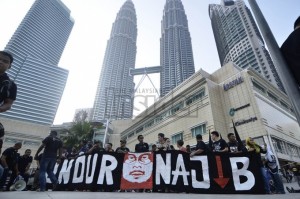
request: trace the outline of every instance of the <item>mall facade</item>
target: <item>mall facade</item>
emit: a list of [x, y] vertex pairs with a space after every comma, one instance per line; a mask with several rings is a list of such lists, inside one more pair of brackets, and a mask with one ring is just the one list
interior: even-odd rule
[[[258, 73], [252, 69], [242, 69], [231, 62], [211, 74], [210, 74], [201, 69], [166, 95], [161, 98], [130, 122], [130, 126], [121, 132], [121, 139], [126, 139], [128, 148], [133, 151], [136, 143], [138, 143], [137, 138], [140, 134], [144, 136], [144, 141], [151, 145], [157, 143], [158, 138], [158, 133], [164, 133], [166, 137], [170, 138], [172, 143], [177, 150], [176, 141], [180, 139], [184, 140], [184, 145], [196, 145], [196, 134], [202, 134], [204, 142], [208, 142], [209, 138], [209, 132], [216, 130], [221, 133], [222, 137], [227, 141], [227, 134], [233, 131], [233, 121], [242, 140], [244, 140], [248, 137], [254, 138], [256, 142], [263, 146], [264, 142], [271, 146], [282, 166], [288, 162], [300, 162], [300, 129], [290, 103], [286, 94], [281, 91]], [[116, 140], [113, 141], [117, 144]]]

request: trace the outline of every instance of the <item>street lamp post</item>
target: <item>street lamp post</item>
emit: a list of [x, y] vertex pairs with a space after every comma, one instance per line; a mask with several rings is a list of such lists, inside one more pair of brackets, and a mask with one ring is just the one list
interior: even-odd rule
[[270, 53], [273, 60], [279, 76], [283, 84], [290, 101], [293, 107], [297, 121], [298, 121], [298, 125], [300, 125], [300, 94], [298, 86], [293, 76], [289, 70], [285, 60], [282, 55], [280, 51], [279, 47], [271, 31], [269, 26], [264, 17], [256, 1], [257, 0], [248, 0], [250, 6], [254, 14], [256, 20], [266, 43], [268, 47]]

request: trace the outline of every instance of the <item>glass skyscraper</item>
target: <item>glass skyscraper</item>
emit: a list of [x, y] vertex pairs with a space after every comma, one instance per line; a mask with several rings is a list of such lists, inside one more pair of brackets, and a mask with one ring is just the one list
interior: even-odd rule
[[137, 32], [137, 21], [136, 14], [133, 2], [131, 0], [127, 0], [122, 6], [118, 13], [114, 23], [113, 24], [111, 34], [107, 44], [105, 55], [96, 93], [93, 109], [93, 120], [97, 121], [105, 119], [120, 119], [131, 118], [133, 113], [133, 102], [132, 98], [134, 87], [133, 77], [129, 73], [129, 69], [135, 69]]
[[192, 48], [191, 39], [188, 27], [188, 22], [183, 5], [181, 0], [166, 0], [166, 2], [163, 13], [163, 18], [161, 24], [162, 29], [162, 33], [160, 41], [160, 61], [162, 69], [160, 76], [160, 87], [161, 91], [160, 95], [163, 96], [165, 95], [185, 80], [195, 73], [194, 62]]
[[222, 0], [220, 5], [218, 4], [209, 4], [209, 14], [218, 52], [221, 65], [222, 66], [231, 61], [241, 68], [252, 68], [275, 86], [284, 91], [283, 87], [268, 51], [266, 50], [263, 39], [254, 20], [250, 10], [246, 6], [243, 0]]
[[12, 53], [14, 57], [14, 61], [11, 68], [8, 72], [10, 78], [15, 81], [18, 87], [17, 98], [13, 105], [11, 110], [1, 114], [0, 116], [18, 120], [35, 123], [43, 125], [52, 125], [66, 82], [68, 75], [68, 71], [58, 67], [58, 64], [75, 21], [70, 16], [70, 10], [59, 0], [36, 0], [13, 35], [4, 50]]

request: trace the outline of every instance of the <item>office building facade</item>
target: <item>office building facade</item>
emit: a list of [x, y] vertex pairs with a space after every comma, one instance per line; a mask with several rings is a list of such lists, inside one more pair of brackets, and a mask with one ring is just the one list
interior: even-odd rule
[[272, 149], [282, 166], [289, 162], [300, 162], [300, 128], [298, 124], [291, 105], [286, 94], [281, 91], [251, 68], [243, 69], [230, 62], [213, 73], [209, 74], [203, 70], [197, 72], [177, 87], [170, 93], [156, 102], [142, 113], [136, 118], [127, 124], [127, 128], [120, 133], [120, 139], [127, 139], [127, 146], [130, 150], [134, 150], [138, 135], [143, 135], [145, 140], [150, 146], [158, 142], [158, 133], [164, 133], [166, 138], [170, 138], [172, 145], [177, 149], [176, 144], [178, 140], [183, 140], [185, 145], [196, 146], [196, 135], [201, 134], [205, 142], [209, 142], [209, 133], [215, 130], [221, 133], [223, 139], [227, 140], [227, 134], [234, 132], [232, 120], [233, 121], [242, 140], [251, 137], [260, 145], [267, 143]]
[[5, 133], [3, 147], [4, 149], [12, 146], [17, 142], [21, 142], [23, 146], [18, 153], [23, 154], [26, 149], [31, 148], [33, 155], [40, 145], [42, 140], [49, 134], [50, 127], [54, 120], [66, 82], [68, 75], [68, 71], [62, 68], [58, 67], [58, 64], [75, 21], [70, 16], [70, 10], [59, 0], [36, 0], [29, 10], [4, 49], [14, 55], [14, 61], [11, 68], [8, 72], [9, 77], [16, 82], [18, 89], [17, 94], [17, 98], [12, 107], [9, 111], [0, 114], [1, 122], [5, 128]]
[[105, 119], [120, 119], [131, 118], [133, 113], [133, 102], [132, 98], [134, 87], [133, 76], [130, 75], [129, 70], [135, 68], [137, 31], [137, 21], [136, 14], [133, 2], [131, 0], [127, 0], [122, 6], [118, 13], [115, 21], [113, 24], [111, 34], [107, 44], [105, 55], [96, 93], [93, 109], [93, 121], [99, 121]]
[[188, 22], [183, 5], [181, 0], [166, 0], [166, 2], [163, 13], [163, 18], [161, 23], [162, 33], [160, 41], [160, 64], [162, 68], [160, 76], [160, 95], [165, 96], [169, 92], [180, 84], [185, 80], [195, 73], [194, 62], [192, 48], [191, 39], [188, 27]]
[[269, 53], [266, 49], [263, 39], [255, 22], [250, 10], [245, 4], [243, 0], [222, 0], [220, 4], [209, 4], [209, 14], [215, 39], [220, 61], [221, 65], [222, 66], [231, 61], [233, 62], [243, 69], [249, 67], [254, 69], [258, 73], [280, 89], [284, 91], [284, 89]]
[[49, 0], [36, 0], [18, 27], [5, 48], [5, 50], [12, 53], [14, 57], [14, 61], [11, 68], [8, 72], [9, 77], [16, 82], [18, 89], [17, 98], [11, 110], [0, 115], [3, 117], [49, 126], [53, 123], [56, 113], [66, 82], [68, 75], [68, 71], [58, 67], [58, 64], [75, 21], [70, 16], [70, 10], [59, 0], [47, 1]]

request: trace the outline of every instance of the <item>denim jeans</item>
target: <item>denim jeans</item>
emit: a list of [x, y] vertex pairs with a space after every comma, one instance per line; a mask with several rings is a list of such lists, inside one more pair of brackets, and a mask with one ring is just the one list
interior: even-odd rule
[[270, 188], [268, 175], [267, 171], [265, 167], [261, 167], [261, 173], [263, 177], [264, 185], [264, 189], [266, 194], [269, 194], [270, 192]]
[[46, 187], [46, 173], [47, 173], [53, 185], [57, 183], [57, 179], [53, 172], [54, 167], [56, 162], [56, 158], [45, 158], [43, 157], [40, 164], [40, 173], [39, 177], [40, 185], [40, 190], [41, 190], [45, 191]]

